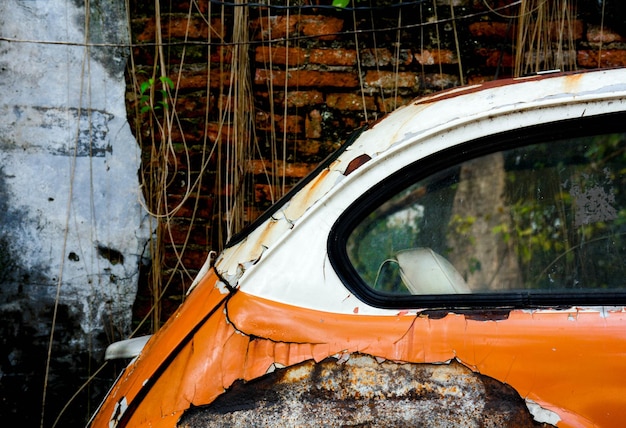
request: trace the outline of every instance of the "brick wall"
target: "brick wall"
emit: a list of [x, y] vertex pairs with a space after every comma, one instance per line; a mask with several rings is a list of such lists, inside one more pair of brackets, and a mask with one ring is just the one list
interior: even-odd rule
[[[219, 250], [224, 243], [227, 203], [236, 195], [244, 200], [242, 219], [248, 223], [343, 142], [352, 129], [372, 121], [417, 96], [464, 83], [472, 83], [513, 75], [516, 58], [514, 49], [519, 21], [506, 18], [516, 14], [516, 7], [493, 10], [517, 2], [506, 1], [455, 0], [453, 10], [449, 1], [408, 2], [400, 8], [395, 1], [384, 1], [357, 3], [358, 10], [327, 9], [330, 0], [300, 2], [302, 7], [247, 7], [247, 44], [232, 45], [236, 19], [241, 19], [235, 6], [205, 0], [161, 2], [160, 9], [164, 72], [175, 83], [176, 91], [175, 118], [166, 134], [160, 133], [158, 121], [163, 121], [163, 109], [154, 109], [154, 114], [137, 112], [139, 84], [147, 79], [161, 62], [158, 52], [157, 24], [153, 0], [135, 0], [131, 9], [135, 73], [129, 73], [129, 115], [144, 149], [144, 175], [149, 181], [164, 176], [167, 184], [158, 197], [148, 183], [144, 189], [154, 208], [166, 194], [166, 207], [171, 211], [158, 229], [163, 242], [155, 262], [160, 267], [151, 274], [163, 276], [162, 318], [166, 318], [182, 299], [186, 289], [211, 250]], [[569, 17], [570, 45], [563, 45], [571, 68], [626, 66], [626, 39], [608, 27], [600, 28], [598, 15], [589, 2], [579, 2], [578, 13]], [[250, 70], [250, 91], [255, 104], [250, 116], [256, 130], [245, 150], [239, 183], [223, 181], [226, 155], [234, 155], [231, 138], [235, 130], [230, 69], [242, 66], [241, 55], [234, 60], [233, 53], [244, 47]], [[154, 281], [144, 281], [136, 304], [138, 319], [147, 314]], [[548, 34], [554, 44], [558, 39], [557, 24]], [[156, 156], [167, 141], [169, 149]], [[287, 5], [272, 1], [273, 6]]]

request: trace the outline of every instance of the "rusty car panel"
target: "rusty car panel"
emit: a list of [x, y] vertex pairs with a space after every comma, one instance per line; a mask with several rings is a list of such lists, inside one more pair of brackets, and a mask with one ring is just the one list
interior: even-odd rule
[[500, 427], [504, 426], [529, 427], [546, 426], [535, 421], [520, 397], [511, 387], [476, 373], [455, 361], [445, 364], [413, 364], [385, 361], [363, 354], [351, 354], [326, 359], [318, 363], [311, 360], [282, 369], [248, 383], [239, 381], [209, 406], [195, 408], [184, 415], [178, 426], [185, 428], [197, 427], [248, 426], [268, 427], [285, 426], [366, 426], [372, 427], [411, 426], [447, 427], [452, 426], [475, 427]]
[[[150, 347], [129, 369], [131, 377], [144, 380], [114, 391], [110, 398], [131, 402], [141, 396], [142, 406], [133, 410], [126, 426], [174, 426], [186, 409], [211, 402], [239, 381], [250, 381], [281, 367], [290, 367], [309, 360], [320, 362], [338, 355], [348, 358], [362, 353], [375, 356], [382, 361], [400, 361], [410, 363], [448, 363], [454, 360], [475, 372], [513, 387], [519, 396], [559, 415], [559, 426], [594, 425], [583, 422], [588, 418], [600, 425], [608, 424], [617, 417], [626, 418], [626, 409], [619, 398], [623, 387], [621, 378], [614, 374], [623, 371], [623, 363], [619, 356], [626, 354], [626, 340], [622, 333], [626, 327], [626, 313], [620, 309], [603, 311], [583, 310], [542, 312], [514, 310], [505, 320], [494, 321], [472, 320], [461, 314], [450, 314], [436, 320], [424, 315], [398, 313], [394, 316], [352, 316], [291, 307], [237, 292], [200, 325], [187, 325], [194, 333], [193, 337], [181, 336], [177, 345], [171, 332], [158, 333], [151, 346], [156, 350], [169, 346], [179, 350], [173, 359], [158, 360]], [[600, 372], [578, 370], [591, 359], [604, 369]], [[569, 377], [574, 372], [578, 379], [563, 391], [561, 379]], [[588, 390], [602, 390], [605, 397], [600, 404]], [[118, 416], [117, 406], [109, 407], [109, 416]], [[177, 313], [176, 318], [184, 322], [186, 313]], [[151, 366], [152, 372], [141, 370]], [[106, 408], [99, 413], [105, 416]]]

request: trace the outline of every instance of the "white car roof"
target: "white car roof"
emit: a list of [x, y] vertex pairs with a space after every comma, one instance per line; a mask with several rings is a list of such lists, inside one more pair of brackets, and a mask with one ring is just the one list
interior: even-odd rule
[[[436, 135], [480, 121], [488, 124], [489, 118], [529, 111], [536, 111], [533, 120], [547, 122], [566, 119], [562, 110], [558, 118], [542, 117], [541, 110], [550, 111], [549, 107], [574, 105], [600, 101], [603, 109], [614, 100], [626, 104], [626, 68], [553, 75], [544, 75], [488, 82], [483, 84], [461, 87], [419, 98], [389, 114], [371, 126], [343, 148], [337, 156], [325, 164], [299, 186], [298, 190], [289, 194], [229, 245], [215, 261], [215, 267], [229, 287], [237, 287], [240, 279], [246, 270], [263, 258], [265, 253], [285, 240], [298, 222], [318, 204], [325, 204], [344, 182], [353, 165], [360, 166], [359, 160], [367, 161], [367, 168], [373, 168], [377, 158], [391, 156], [399, 147], [426, 139], [436, 140]], [[491, 133], [490, 129], [477, 128], [468, 132], [467, 139]], [[429, 148], [425, 144], [423, 156], [437, 150], [437, 144]], [[585, 114], [586, 108], [572, 109], [571, 115]], [[198, 278], [210, 267], [208, 260]], [[590, 111], [589, 114], [599, 114], [605, 111]], [[615, 105], [615, 111], [626, 109]], [[512, 120], [511, 127], [517, 126]]]

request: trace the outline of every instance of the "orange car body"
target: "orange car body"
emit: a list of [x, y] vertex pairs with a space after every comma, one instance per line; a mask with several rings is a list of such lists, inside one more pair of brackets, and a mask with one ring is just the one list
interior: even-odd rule
[[[377, 123], [350, 143], [350, 147], [320, 170], [296, 192], [279, 203], [280, 207], [235, 241], [211, 264], [207, 263], [183, 305], [128, 366], [92, 420], [92, 427], [177, 427], [186, 411], [211, 405], [236, 385], [251, 385], [268, 374], [309, 362], [314, 366], [330, 359], [339, 365], [368, 355], [381, 365], [385, 363], [450, 366], [454, 364], [513, 388], [536, 421], [559, 426], [619, 426], [626, 418], [626, 313], [624, 303], [533, 307], [451, 308], [431, 310], [413, 306], [385, 308], [369, 304], [346, 287], [328, 260], [328, 233], [337, 218], [372, 186], [413, 159], [479, 136], [585, 115], [590, 116], [626, 110], [626, 69], [521, 79], [452, 90], [417, 101]], [[445, 393], [452, 394], [472, 379], [460, 376]], [[282, 415], [286, 425], [297, 425], [298, 415]]]

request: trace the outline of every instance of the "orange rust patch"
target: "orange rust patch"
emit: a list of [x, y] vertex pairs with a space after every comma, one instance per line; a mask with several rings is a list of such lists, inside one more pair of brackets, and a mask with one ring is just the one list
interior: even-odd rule
[[[509, 85], [521, 79], [536, 81], [554, 77], [558, 73], [548, 73], [518, 78], [510, 78], [506, 79], [489, 81], [471, 86], [454, 88], [440, 92], [434, 95], [416, 99], [414, 104], [427, 104], [442, 100], [454, 98], [458, 96], [465, 95], [481, 91], [485, 89], [495, 88]], [[572, 82], [574, 82], [581, 78], [584, 71], [567, 73], [569, 72], [559, 73], [573, 79]]]
[[251, 382], [237, 382], [211, 405], [192, 409], [183, 415], [178, 427], [262, 426], [412, 426], [421, 421], [429, 421], [438, 426], [500, 426], [535, 427], [541, 425], [535, 423], [523, 400], [511, 387], [476, 373], [457, 363], [433, 365], [421, 364], [400, 364], [388, 361], [380, 361], [368, 355], [352, 354], [346, 359], [329, 358], [319, 363], [308, 361], [273, 373]]
[[565, 90], [568, 92], [574, 92], [576, 91], [579, 84], [579, 81], [583, 78], [583, 74], [574, 74], [572, 75], [566, 76], [565, 81]]

